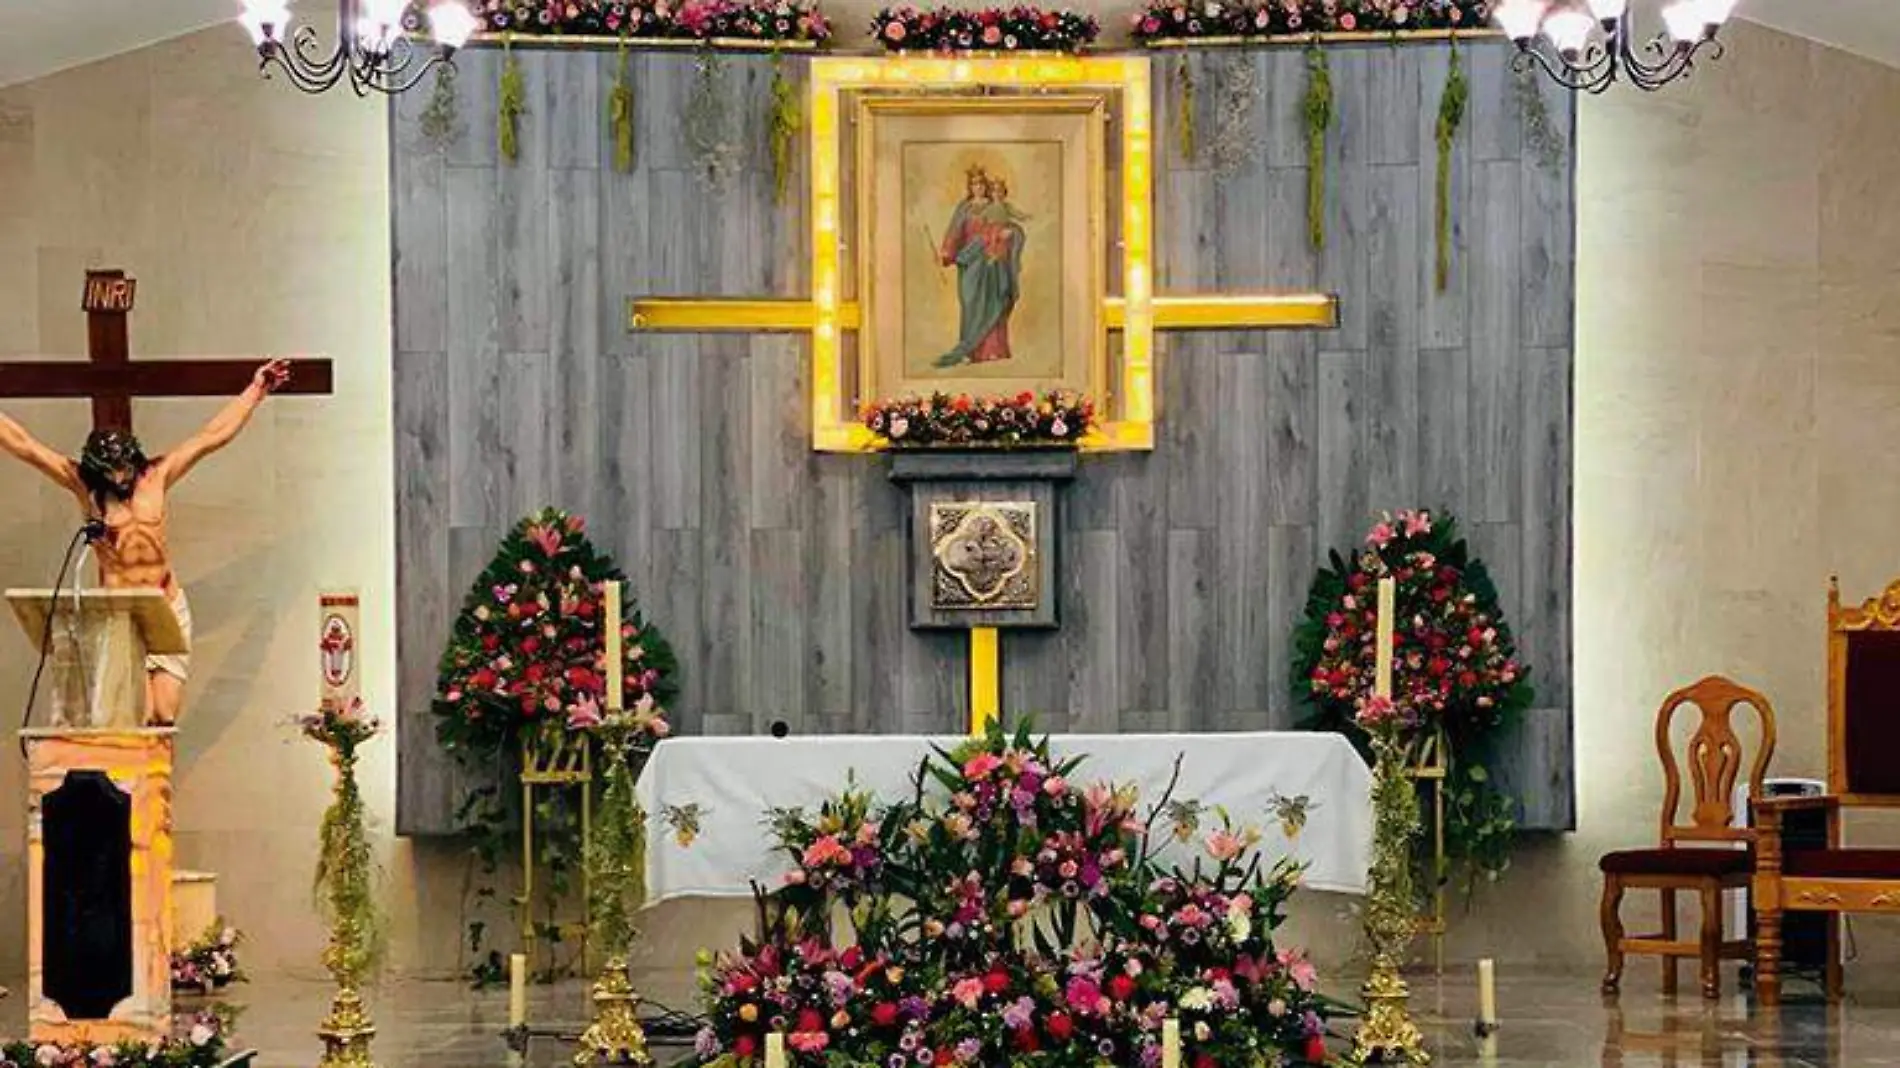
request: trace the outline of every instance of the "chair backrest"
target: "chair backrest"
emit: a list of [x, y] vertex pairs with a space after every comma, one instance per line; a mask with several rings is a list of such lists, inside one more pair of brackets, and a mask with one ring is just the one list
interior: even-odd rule
[[[1665, 795], [1661, 818], [1661, 840], [1666, 847], [1680, 841], [1724, 842], [1750, 840], [1750, 831], [1733, 826], [1733, 793], [1743, 767], [1744, 747], [1731, 722], [1735, 708], [1743, 704], [1753, 709], [1759, 722], [1760, 738], [1747, 778], [1750, 799], [1760, 797], [1765, 772], [1776, 745], [1775, 717], [1771, 705], [1762, 694], [1722, 677], [1712, 675], [1669, 695], [1658, 712], [1656, 742], [1665, 773]], [[1686, 706], [1693, 706], [1701, 716], [1685, 747], [1684, 761], [1679, 763], [1670, 738], [1675, 715]], [[1685, 763], [1693, 794], [1686, 821], [1678, 822]]]
[[1830, 581], [1828, 604], [1828, 697], [1829, 791], [1847, 805], [1900, 807], [1900, 579], [1855, 609], [1841, 606], [1837, 579]]

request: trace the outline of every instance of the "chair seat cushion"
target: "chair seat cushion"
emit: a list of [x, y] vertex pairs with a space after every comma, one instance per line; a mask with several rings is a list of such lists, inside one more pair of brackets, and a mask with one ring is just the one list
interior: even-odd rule
[[1747, 850], [1719, 848], [1665, 848], [1616, 851], [1603, 855], [1599, 863], [1600, 870], [1606, 873], [1630, 875], [1671, 875], [1716, 877], [1749, 873], [1753, 866], [1753, 853]]
[[1900, 880], [1900, 849], [1818, 849], [1793, 851], [1784, 856], [1783, 870], [1786, 875], [1805, 877], [1829, 877]]

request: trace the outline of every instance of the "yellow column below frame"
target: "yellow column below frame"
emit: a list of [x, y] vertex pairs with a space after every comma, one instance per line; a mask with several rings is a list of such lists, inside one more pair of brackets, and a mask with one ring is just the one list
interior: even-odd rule
[[982, 736], [1000, 712], [1000, 635], [995, 627], [977, 627], [970, 630], [970, 731], [973, 736]]

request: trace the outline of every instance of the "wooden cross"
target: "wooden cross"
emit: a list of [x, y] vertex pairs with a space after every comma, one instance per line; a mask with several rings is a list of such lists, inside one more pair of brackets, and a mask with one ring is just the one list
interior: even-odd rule
[[[241, 392], [250, 383], [256, 364], [232, 359], [130, 360], [128, 318], [134, 306], [136, 282], [121, 270], [87, 270], [82, 309], [88, 314], [88, 363], [48, 361], [0, 362], [0, 398], [86, 398], [92, 401], [94, 429], [132, 430], [132, 398], [227, 396]], [[330, 395], [333, 390], [333, 369], [329, 359], [291, 360], [291, 378], [279, 392], [302, 395]]]

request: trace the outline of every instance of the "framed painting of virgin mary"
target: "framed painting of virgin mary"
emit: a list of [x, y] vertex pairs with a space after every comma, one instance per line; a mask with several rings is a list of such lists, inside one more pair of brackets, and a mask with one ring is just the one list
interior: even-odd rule
[[1101, 398], [1106, 387], [1106, 327], [1102, 320], [1105, 259], [1103, 161], [1107, 106], [1101, 94], [1028, 96], [860, 96], [857, 101], [858, 291], [863, 317], [858, 341], [859, 381], [880, 396], [942, 392], [992, 394], [1063, 389]]

